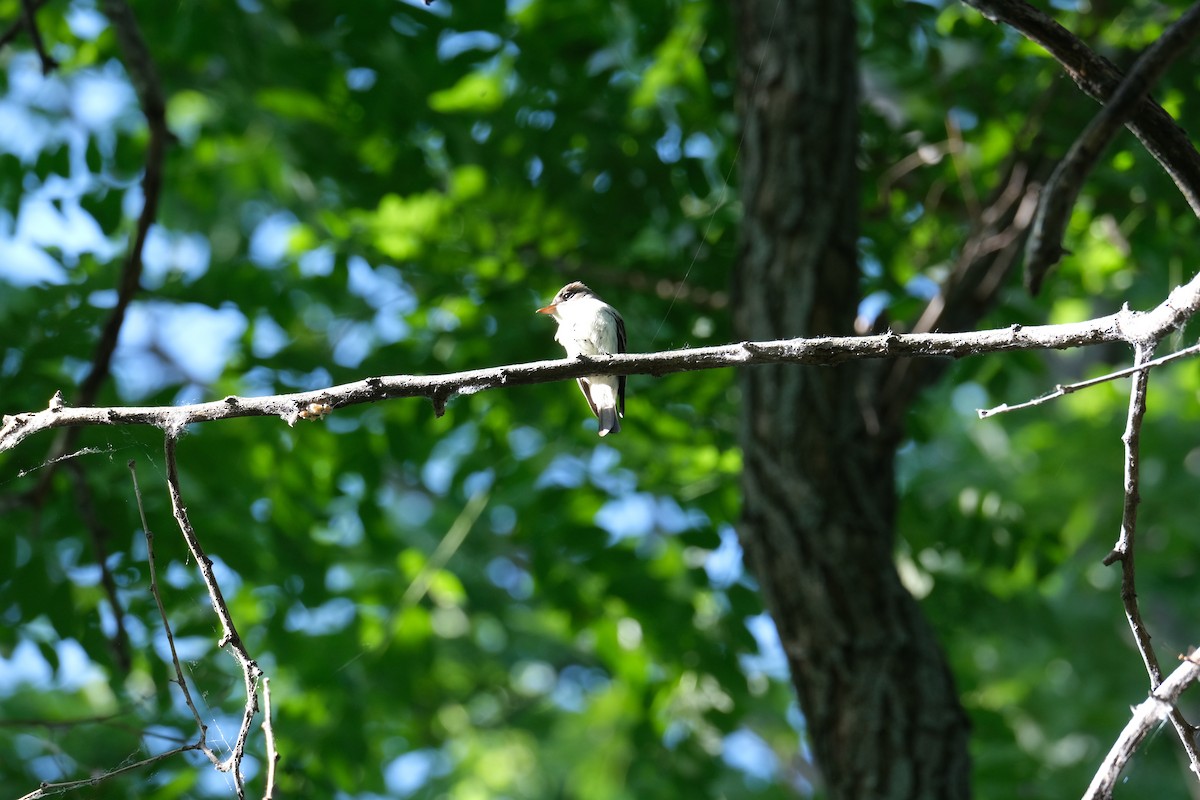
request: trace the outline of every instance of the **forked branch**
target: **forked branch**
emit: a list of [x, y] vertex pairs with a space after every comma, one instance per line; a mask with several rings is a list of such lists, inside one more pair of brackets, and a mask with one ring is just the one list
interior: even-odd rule
[[189, 520], [180, 487], [176, 456], [178, 429], [173, 427], [167, 431], [165, 445], [167, 480], [173, 513], [190, 552], [198, 566], [213, 608], [222, 626], [222, 635], [219, 641], [220, 647], [229, 649], [242, 669], [246, 695], [242, 722], [232, 751], [228, 758], [216, 765], [219, 770], [231, 772], [239, 800], [245, 797], [244, 778], [240, 769], [253, 720], [259, 709], [257, 691], [258, 683], [264, 672], [250, 656], [239, 635], [214, 573], [212, 560], [207, 556]]
[[1083, 796], [1083, 800], [1107, 800], [1112, 797], [1123, 769], [1141, 745], [1169, 715], [1176, 712], [1176, 703], [1183, 691], [1200, 679], [1200, 662], [1191, 655], [1182, 659], [1182, 663], [1153, 691], [1147, 699], [1133, 709], [1133, 714], [1100, 766]]

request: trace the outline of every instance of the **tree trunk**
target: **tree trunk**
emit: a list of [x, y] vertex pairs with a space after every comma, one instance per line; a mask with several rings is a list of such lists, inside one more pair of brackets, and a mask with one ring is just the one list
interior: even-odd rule
[[[862, 362], [829, 369], [775, 366], [744, 369], [739, 379], [743, 395], [744, 505], [739, 535], [780, 634], [829, 798], [961, 798], [969, 796], [968, 724], [944, 656], [917, 603], [901, 584], [893, 562], [895, 503], [893, 466], [897, 436], [868, 432], [867, 409], [877, 406], [871, 367]], [[856, 247], [859, 188], [855, 161], [858, 129], [856, 37], [852, 3], [799, 0], [741, 0], [735, 5], [740, 39], [738, 90], [745, 137], [740, 156], [744, 219], [734, 289], [737, 336], [750, 340], [851, 333], [860, 295]]]

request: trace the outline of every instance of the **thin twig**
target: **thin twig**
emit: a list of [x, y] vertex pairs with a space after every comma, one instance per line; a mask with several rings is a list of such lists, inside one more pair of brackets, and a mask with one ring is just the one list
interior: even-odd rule
[[913, 152], [897, 161], [880, 175], [878, 182], [876, 209], [879, 214], [890, 214], [890, 199], [893, 188], [904, 177], [915, 170], [938, 163], [956, 147], [961, 143], [948, 139], [949, 140], [933, 143], [924, 143]]
[[276, 767], [280, 759], [273, 730], [270, 682], [269, 677], [263, 677], [263, 709], [264, 715], [262, 726], [264, 732], [267, 760], [267, 777], [263, 800], [273, 800], [274, 796]]
[[1087, 175], [1091, 172], [1108, 146], [1170, 64], [1182, 54], [1200, 32], [1200, 3], [1196, 3], [1172, 24], [1138, 59], [1099, 113], [1090, 122], [1055, 169], [1041, 195], [1038, 208], [1026, 247], [1026, 284], [1031, 294], [1036, 295], [1046, 274], [1064, 255], [1062, 243], [1067, 223]]
[[222, 635], [219, 641], [219, 647], [228, 648], [243, 671], [246, 697], [242, 723], [232, 753], [225, 761], [217, 765], [219, 770], [232, 772], [239, 800], [245, 797], [244, 777], [241, 768], [246, 743], [254, 717], [258, 711], [257, 683], [263, 676], [262, 670], [250, 656], [239, 635], [214, 573], [212, 560], [206, 555], [190, 522], [181, 494], [176, 457], [177, 438], [183, 427], [168, 428], [165, 438], [167, 480], [173, 513], [189, 549], [198, 566], [209, 595], [212, 606], [222, 626]]
[[50, 783], [44, 783], [36, 790], [20, 797], [18, 800], [34, 800], [64, 793], [80, 788], [96, 786], [118, 775], [137, 770], [174, 757], [180, 754], [200, 749], [200, 742], [176, 748], [147, 758], [136, 762], [124, 764], [112, 770], [84, 779], [70, 781]]
[[[1134, 562], [1137, 510], [1140, 503], [1140, 433], [1145, 410], [1149, 373], [1143, 369], [1137, 373], [1130, 391], [1126, 428], [1122, 438], [1124, 446], [1124, 499], [1119, 538], [1113, 550], [1103, 561], [1106, 566], [1121, 560], [1123, 568], [1121, 594], [1129, 624], [1151, 680], [1152, 689], [1162, 681], [1161, 669], [1150, 641], [1150, 636], [1141, 618], [1136, 596]], [[1135, 364], [1140, 366], [1145, 361], [1148, 351], [1140, 347], [1135, 350]]]
[[219, 766], [220, 760], [207, 744], [207, 728], [192, 698], [178, 657], [172, 630], [161, 598], [157, 577], [154, 547], [154, 535], [148, 525], [136, 472], [136, 462], [131, 460], [126, 463], [132, 479], [136, 502], [140, 516], [147, 547], [147, 556], [150, 581], [150, 591], [156, 603], [166, 636], [176, 677], [174, 682], [180, 687], [187, 706], [191, 712], [198, 728], [200, 736], [197, 745], [215, 766]]
[[30, 468], [19, 470], [14, 477], [23, 478], [41, 469], [85, 455], [100, 454], [111, 454], [115, 452], [111, 445], [105, 448], [95, 447], [85, 447], [70, 453], [66, 453], [49, 460], [43, 461]]
[[447, 398], [486, 390], [576, 378], [597, 373], [620, 375], [659, 375], [724, 367], [784, 363], [829, 366], [866, 358], [929, 357], [962, 357], [984, 353], [1067, 348], [1120, 341], [1130, 342], [1151, 339], [1178, 328], [1200, 310], [1200, 273], [1149, 312], [1125, 310], [1084, 322], [997, 329], [962, 333], [888, 334], [858, 337], [830, 337], [742, 343], [648, 354], [625, 354], [585, 359], [563, 359], [489, 368], [436, 376], [394, 376], [378, 377], [309, 392], [250, 398], [230, 396], [218, 401], [174, 407], [134, 407], [66, 408], [4, 416], [0, 421], [0, 453], [39, 431], [62, 427], [141, 424], [171, 430], [193, 423], [238, 417], [277, 416], [289, 423], [316, 416], [309, 408], [317, 405], [324, 414], [333, 409], [403, 397]]
[[1076, 383], [1056, 386], [1053, 391], [1033, 399], [1013, 405], [1004, 404], [988, 409], [977, 409], [979, 418], [983, 419], [1000, 414], [1034, 407], [1083, 389], [1146, 371], [1178, 359], [1195, 355], [1200, 352], [1200, 343], [1140, 364], [1129, 367]]

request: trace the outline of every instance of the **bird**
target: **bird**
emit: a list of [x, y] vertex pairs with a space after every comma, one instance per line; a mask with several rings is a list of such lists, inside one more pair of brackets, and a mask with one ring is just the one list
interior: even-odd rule
[[[605, 302], [582, 282], [574, 281], [564, 286], [547, 306], [537, 309], [536, 313], [547, 314], [555, 320], [558, 326], [555, 338], [565, 349], [568, 358], [586, 358], [599, 355], [611, 355], [626, 352], [626, 333], [623, 319], [614, 307]], [[591, 375], [578, 378], [577, 382], [592, 411], [599, 420], [599, 437], [620, 431], [619, 419], [624, 416], [626, 376]]]

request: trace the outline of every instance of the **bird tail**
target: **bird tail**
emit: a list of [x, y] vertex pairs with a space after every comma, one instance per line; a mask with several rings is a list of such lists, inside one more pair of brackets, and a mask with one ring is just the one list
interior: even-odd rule
[[610, 433], [615, 433], [620, 431], [620, 424], [615, 406], [599, 407], [596, 412], [599, 420], [599, 436], [603, 437]]

